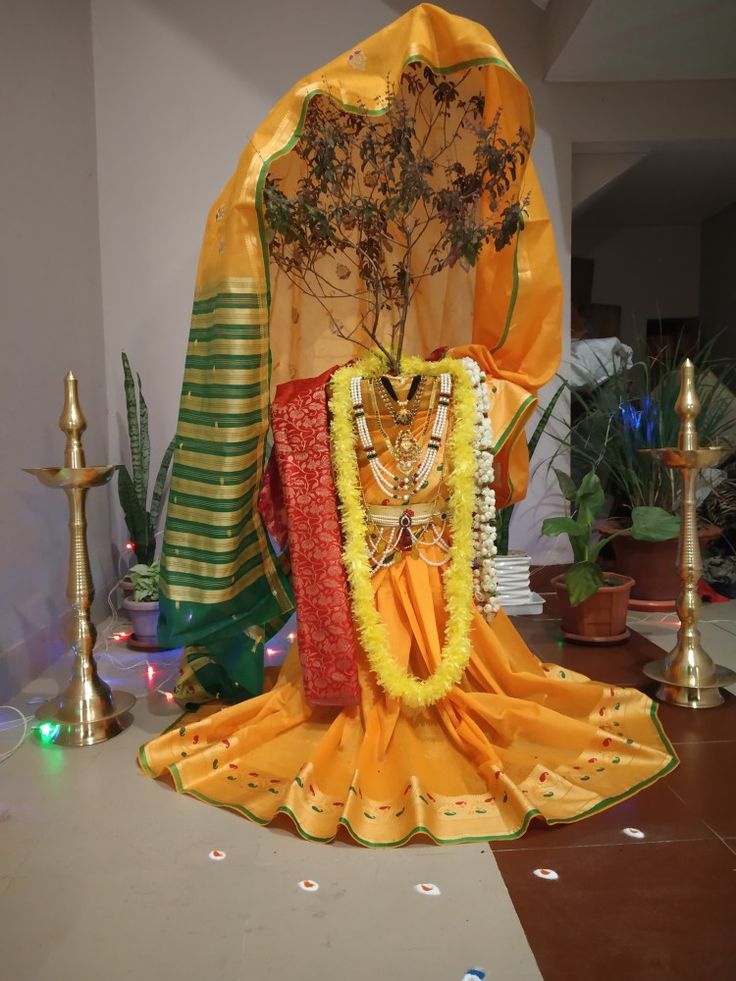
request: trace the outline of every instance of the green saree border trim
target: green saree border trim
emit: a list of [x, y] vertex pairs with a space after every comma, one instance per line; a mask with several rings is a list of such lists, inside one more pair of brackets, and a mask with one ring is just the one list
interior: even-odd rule
[[[501, 841], [518, 839], [525, 834], [532, 820], [538, 817], [551, 827], [560, 824], [569, 824], [582, 820], [625, 800], [662, 778], [679, 764], [679, 759], [658, 718], [656, 702], [651, 702], [650, 717], [663, 746], [672, 757], [659, 771], [618, 795], [604, 800], [585, 811], [570, 818], [546, 819], [536, 807], [525, 813], [522, 823], [516, 831], [499, 835], [464, 836], [457, 838], [440, 838], [423, 825], [417, 825], [402, 838], [389, 842], [372, 842], [359, 836], [346, 817], [338, 818], [338, 824], [343, 826], [358, 844], [371, 848], [401, 847], [418, 834], [424, 834], [436, 844], [443, 845]], [[198, 799], [205, 803], [240, 814], [262, 827], [269, 826], [277, 815], [284, 814], [291, 819], [299, 835], [307, 840], [319, 843], [331, 843], [337, 835], [321, 837], [310, 834], [302, 826], [292, 809], [286, 806], [279, 807], [270, 819], [260, 818], [243, 805], [219, 801], [193, 789], [184, 788], [177, 765], [173, 763], [165, 768], [171, 775], [177, 792]], [[156, 778], [148, 762], [144, 746], [139, 749], [139, 763], [146, 774]], [[185, 711], [166, 731], [173, 729], [184, 716], [193, 714]]]
[[584, 812], [576, 818], [568, 818], [550, 821], [549, 824], [558, 824], [571, 823], [575, 821], [592, 815], [630, 797], [654, 783], [679, 765], [680, 760], [662, 726], [657, 713], [659, 707], [652, 699], [650, 711], [650, 718], [663, 745], [672, 758], [661, 770], [637, 784], [622, 794], [606, 800]]
[[522, 402], [509, 423], [493, 447], [492, 451], [495, 456], [503, 446], [508, 438], [512, 430], [518, 422], [519, 418], [528, 408], [530, 403], [536, 401], [537, 397], [531, 394]]
[[495, 353], [503, 347], [507, 339], [516, 302], [518, 295], [519, 284], [518, 261], [518, 253], [520, 230], [517, 231], [512, 268], [512, 288], [504, 328], [500, 339], [496, 346], [491, 349], [491, 353]]
[[145, 744], [139, 748], [137, 759], [140, 767], [148, 776], [156, 779], [156, 775], [148, 761], [145, 750]]

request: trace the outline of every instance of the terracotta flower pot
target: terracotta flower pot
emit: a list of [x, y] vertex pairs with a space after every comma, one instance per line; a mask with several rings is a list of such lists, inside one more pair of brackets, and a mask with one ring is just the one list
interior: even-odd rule
[[[616, 572], [636, 580], [631, 592], [632, 604], [640, 603], [645, 608], [650, 607], [655, 608], [661, 604], [663, 609], [674, 608], [680, 589], [680, 580], [678, 564], [679, 537], [659, 542], [639, 541], [624, 533], [613, 540], [612, 544]], [[598, 523], [598, 530], [605, 536], [627, 527], [627, 518], [610, 518]], [[699, 529], [698, 534], [701, 546], [709, 540], [720, 536], [722, 530], [711, 524]]]
[[159, 613], [159, 602], [139, 602], [127, 597], [123, 602], [123, 606], [129, 613], [132, 623], [135, 640], [140, 644], [154, 647], [158, 647], [157, 632]]
[[629, 597], [634, 581], [629, 577], [616, 574], [606, 573], [606, 580], [616, 580], [616, 585], [604, 585], [595, 594], [576, 606], [571, 605], [564, 575], [557, 576], [552, 581], [557, 593], [560, 611], [562, 633], [567, 639], [588, 644], [599, 644], [620, 643], [628, 638], [629, 632], [626, 626]]

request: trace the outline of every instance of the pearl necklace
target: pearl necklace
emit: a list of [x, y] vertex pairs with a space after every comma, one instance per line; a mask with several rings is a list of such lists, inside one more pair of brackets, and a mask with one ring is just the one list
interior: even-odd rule
[[358, 376], [353, 377], [350, 382], [350, 392], [357, 430], [374, 478], [380, 489], [390, 497], [396, 499], [401, 498], [404, 503], [409, 503], [412, 494], [423, 484], [430, 474], [447, 428], [448, 414], [452, 391], [452, 375], [444, 373], [440, 375], [440, 388], [436, 413], [430, 436], [424, 456], [414, 475], [396, 475], [380, 462], [366, 421], [361, 389], [362, 377]]

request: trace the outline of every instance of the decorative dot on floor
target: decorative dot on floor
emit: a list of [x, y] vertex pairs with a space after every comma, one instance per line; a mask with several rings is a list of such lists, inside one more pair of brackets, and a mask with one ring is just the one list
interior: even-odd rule
[[637, 828], [631, 827], [627, 827], [623, 829], [623, 834], [635, 839], [641, 839], [645, 838], [645, 833]]
[[441, 894], [440, 888], [436, 885], [432, 883], [418, 883], [415, 887], [416, 892], [422, 895], [426, 895], [437, 896]]
[[214, 849], [209, 852], [209, 858], [214, 861], [223, 861], [226, 857], [226, 853], [223, 851], [218, 849]]
[[533, 874], [537, 877], [541, 879], [551, 880], [555, 880], [559, 879], [559, 875], [555, 870], [547, 868], [538, 868], [533, 870]]
[[308, 892], [316, 892], [319, 888], [319, 884], [313, 880], [306, 879], [299, 881], [298, 886], [301, 890]]

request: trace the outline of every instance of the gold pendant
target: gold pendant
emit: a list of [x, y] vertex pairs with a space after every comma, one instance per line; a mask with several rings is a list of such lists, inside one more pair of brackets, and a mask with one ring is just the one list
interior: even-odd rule
[[397, 465], [402, 474], [407, 475], [412, 472], [418, 462], [420, 453], [419, 442], [408, 428], [399, 431], [394, 442], [395, 457], [397, 462]]

